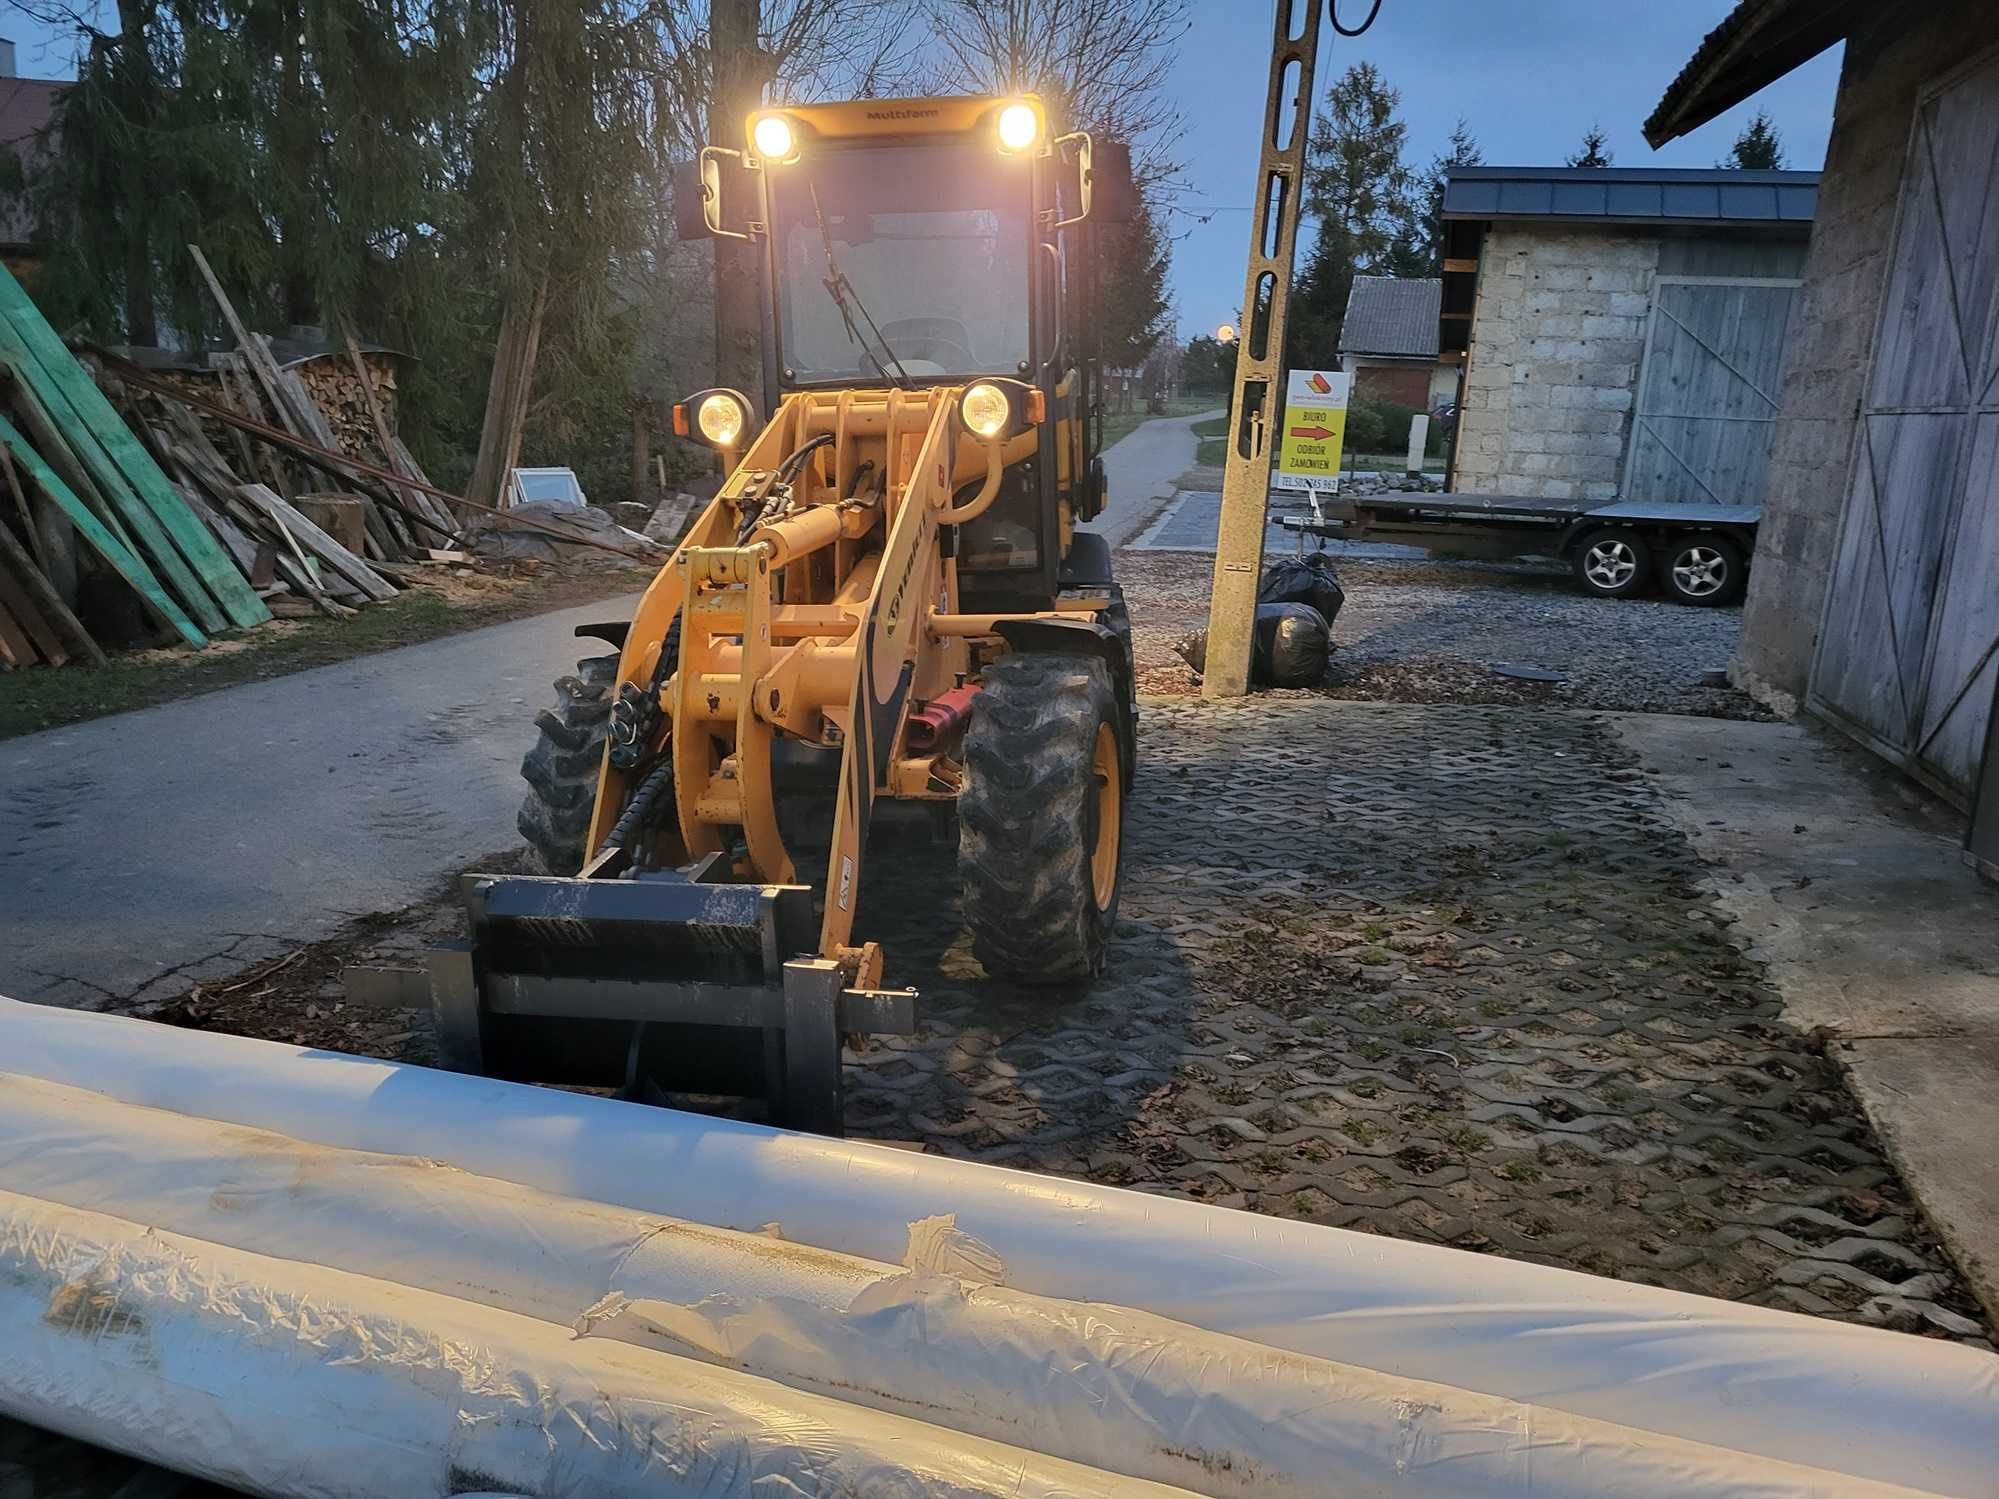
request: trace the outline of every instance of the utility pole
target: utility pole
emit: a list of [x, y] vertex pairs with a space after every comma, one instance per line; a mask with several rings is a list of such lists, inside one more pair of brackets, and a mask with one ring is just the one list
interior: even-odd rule
[[[746, 118], [763, 103], [764, 90], [770, 79], [769, 58], [759, 49], [760, 0], [710, 0], [709, 37], [713, 91], [709, 112], [709, 139], [714, 145], [743, 150]], [[760, 306], [760, 243], [717, 236], [711, 242], [714, 253], [714, 318], [718, 384], [742, 391], [761, 401]]]
[[1246, 321], [1239, 338], [1220, 527], [1212, 589], [1203, 695], [1208, 698], [1241, 697], [1248, 691], [1258, 583], [1261, 575], [1271, 461], [1271, 430], [1281, 419], [1284, 394], [1281, 375], [1322, 11], [1320, 0], [1303, 5], [1296, 36], [1286, 33], [1290, 0], [1277, 0], [1268, 92], [1243, 303]]

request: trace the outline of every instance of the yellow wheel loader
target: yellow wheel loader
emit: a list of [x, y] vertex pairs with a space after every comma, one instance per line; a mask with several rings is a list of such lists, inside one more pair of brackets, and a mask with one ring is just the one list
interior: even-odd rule
[[882, 950], [855, 926], [871, 829], [898, 817], [956, 832], [964, 917], [987, 973], [1019, 984], [1080, 985], [1100, 970], [1118, 907], [1124, 797], [1133, 773], [1136, 712], [1129, 625], [1103, 541], [1072, 529], [1104, 504], [1091, 244], [1094, 226], [1130, 216], [1129, 151], [1081, 132], [1056, 135], [1033, 96], [880, 100], [766, 110], [750, 119], [741, 148], [707, 147], [679, 196], [684, 231], [749, 239], [759, 248], [764, 286], [763, 391], [705, 390], [675, 409], [676, 428], [724, 454], [728, 477], [626, 623], [585, 629], [616, 647], [562, 680], [522, 769], [529, 786], [518, 824], [547, 875], [465, 877], [471, 941], [433, 956], [429, 980], [446, 1064], [512, 1078], [666, 1093], [758, 1095], [774, 1123], [839, 1132], [841, 1033], [909, 1031], [916, 995], [882, 989]]

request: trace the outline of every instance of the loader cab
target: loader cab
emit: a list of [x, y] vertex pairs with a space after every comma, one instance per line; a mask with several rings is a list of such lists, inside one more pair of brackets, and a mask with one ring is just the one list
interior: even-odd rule
[[966, 606], [997, 611], [1044, 607], [1059, 589], [1070, 526], [1102, 509], [1101, 374], [1095, 314], [1097, 225], [1129, 220], [1133, 199], [1127, 150], [1082, 132], [1055, 134], [1038, 99], [1027, 96], [863, 101], [768, 109], [749, 118], [743, 149], [710, 147], [676, 194], [681, 230], [751, 240], [757, 245], [763, 296], [763, 414], [793, 391], [961, 386], [981, 376], [1003, 376], [1036, 386], [1048, 412], [1035, 456], [1007, 468], [1000, 499], [952, 539]]

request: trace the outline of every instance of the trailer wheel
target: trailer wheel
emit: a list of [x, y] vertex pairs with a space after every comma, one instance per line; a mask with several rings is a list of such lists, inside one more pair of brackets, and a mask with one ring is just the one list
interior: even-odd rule
[[1014, 652], [987, 667], [965, 742], [966, 779], [958, 801], [960, 882], [975, 955], [990, 975], [1031, 986], [1083, 983], [1101, 970], [1120, 895], [1125, 759], [1123, 720], [1106, 665], [1095, 657]]
[[1637, 531], [1622, 527], [1607, 527], [1587, 535], [1576, 547], [1573, 562], [1576, 579], [1585, 591], [1598, 597], [1623, 598], [1634, 596], [1647, 585], [1653, 557], [1649, 545]]
[[1746, 569], [1740, 548], [1730, 539], [1710, 532], [1675, 539], [1659, 552], [1658, 575], [1662, 588], [1670, 597], [1687, 605], [1714, 607], [1729, 605], [1739, 601], [1746, 588]]
[[531, 861], [550, 874], [573, 875], [581, 868], [606, 742], [620, 656], [612, 654], [579, 660], [576, 674], [556, 680], [556, 705], [536, 715], [539, 737], [522, 761], [521, 772], [529, 787], [517, 816], [517, 827], [528, 846]]

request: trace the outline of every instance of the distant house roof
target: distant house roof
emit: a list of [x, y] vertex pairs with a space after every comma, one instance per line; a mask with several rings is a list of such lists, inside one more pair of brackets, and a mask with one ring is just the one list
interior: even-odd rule
[[1860, 0], [1744, 0], [1709, 34], [1670, 86], [1642, 129], [1648, 142], [1656, 148], [1699, 127], [1846, 37], [1862, 13], [1879, 11], [1878, 4], [1862, 4]]
[[1726, 226], [1791, 226], [1807, 229], [1815, 215], [1819, 173], [1800, 171], [1744, 171], [1727, 169], [1490, 167], [1451, 167], [1446, 186], [1442, 215], [1447, 219], [1503, 219]]
[[1435, 359], [1438, 353], [1442, 282], [1433, 278], [1400, 278], [1360, 275], [1354, 278], [1341, 329], [1339, 353], [1348, 354]]

